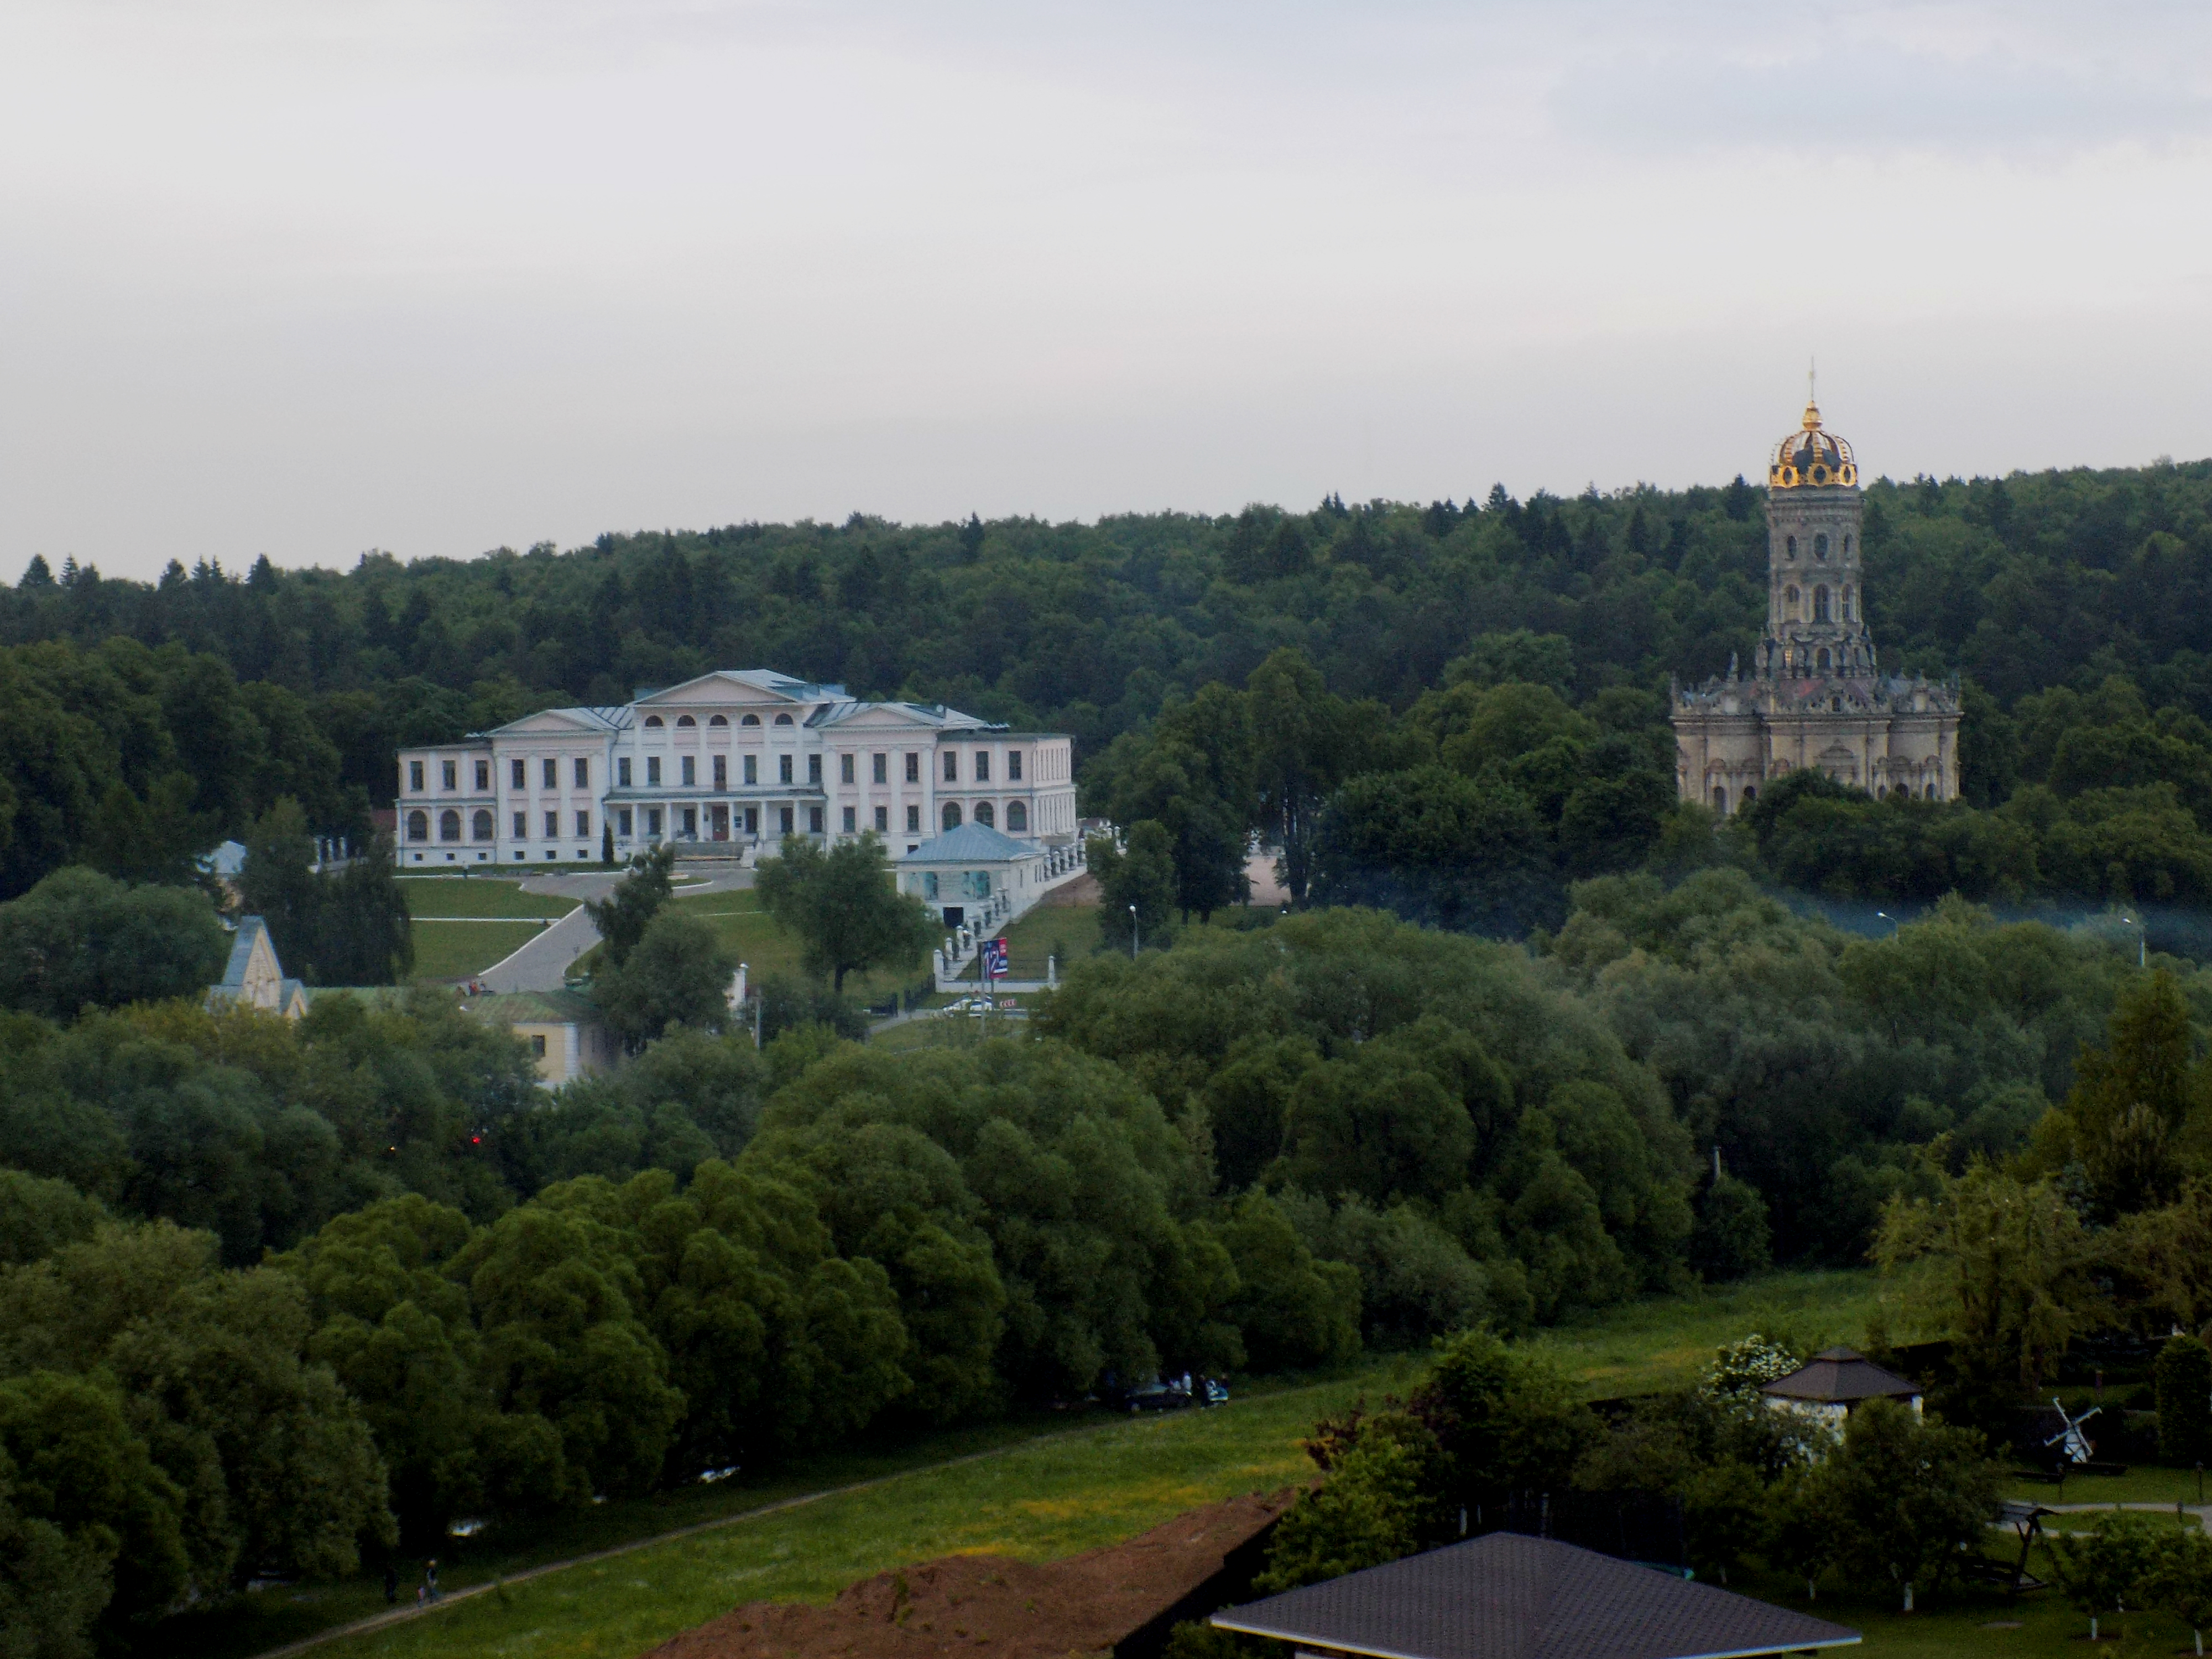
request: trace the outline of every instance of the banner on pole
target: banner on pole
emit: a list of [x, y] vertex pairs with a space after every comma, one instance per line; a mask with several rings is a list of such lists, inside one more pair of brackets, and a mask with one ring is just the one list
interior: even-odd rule
[[994, 980], [1006, 976], [1008, 962], [1007, 944], [1002, 937], [985, 940], [981, 948], [981, 961], [984, 975], [988, 980]]

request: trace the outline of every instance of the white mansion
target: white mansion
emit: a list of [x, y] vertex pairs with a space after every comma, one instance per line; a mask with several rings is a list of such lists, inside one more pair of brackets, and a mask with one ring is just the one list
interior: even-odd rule
[[398, 860], [403, 866], [599, 860], [608, 838], [617, 858], [672, 840], [690, 854], [736, 855], [798, 835], [825, 841], [875, 830], [896, 858], [942, 832], [973, 823], [1031, 843], [1067, 844], [1078, 831], [1069, 736], [1016, 732], [939, 705], [854, 700], [841, 685], [811, 684], [763, 670], [717, 671], [673, 687], [643, 692], [624, 707], [550, 708], [459, 743], [407, 749], [398, 752]]

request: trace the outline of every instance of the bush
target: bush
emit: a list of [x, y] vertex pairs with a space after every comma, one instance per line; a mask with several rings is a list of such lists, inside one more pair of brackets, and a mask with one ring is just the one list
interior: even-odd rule
[[2167, 1463], [2182, 1467], [2212, 1459], [2212, 1350], [2199, 1338], [2175, 1334], [2160, 1349], [2153, 1369], [2158, 1422], [2160, 1456]]

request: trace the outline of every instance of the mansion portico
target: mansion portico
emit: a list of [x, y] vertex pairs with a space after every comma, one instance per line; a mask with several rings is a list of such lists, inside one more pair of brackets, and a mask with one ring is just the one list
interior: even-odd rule
[[617, 859], [668, 841], [694, 853], [732, 855], [796, 835], [827, 841], [875, 830], [896, 857], [942, 832], [974, 823], [1021, 840], [1070, 842], [1078, 829], [1069, 736], [1015, 732], [940, 705], [854, 700], [841, 685], [807, 683], [764, 670], [719, 671], [616, 707], [550, 708], [459, 743], [398, 751], [398, 859], [403, 868], [599, 860], [608, 838]]

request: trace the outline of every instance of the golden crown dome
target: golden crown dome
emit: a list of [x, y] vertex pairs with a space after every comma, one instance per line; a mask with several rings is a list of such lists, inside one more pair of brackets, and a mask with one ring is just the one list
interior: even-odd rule
[[1784, 437], [1776, 447], [1770, 461], [1769, 488], [1784, 489], [1856, 485], [1858, 478], [1854, 453], [1847, 441], [1825, 430], [1818, 406], [1808, 400], [1799, 430]]

